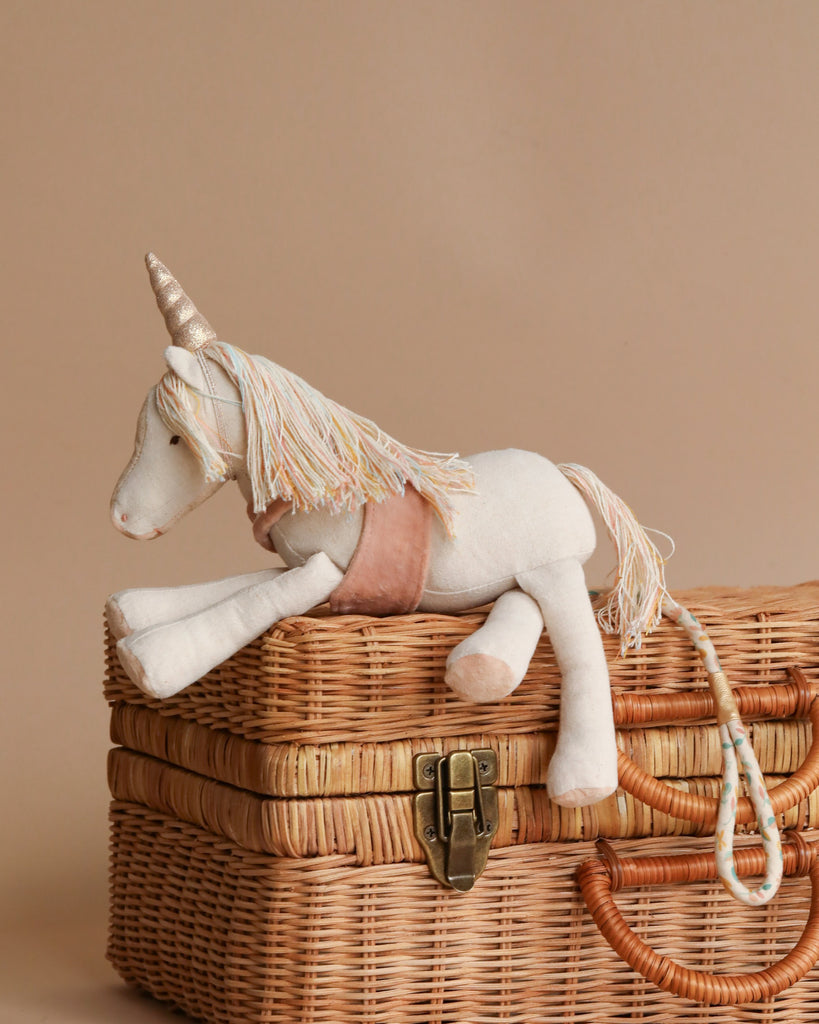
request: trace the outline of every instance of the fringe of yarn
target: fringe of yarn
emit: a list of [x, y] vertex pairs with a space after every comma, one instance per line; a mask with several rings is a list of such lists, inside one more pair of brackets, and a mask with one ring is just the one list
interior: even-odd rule
[[190, 388], [174, 372], [170, 371], [164, 375], [156, 389], [156, 398], [158, 411], [166, 426], [185, 441], [200, 463], [208, 482], [226, 480], [228, 473], [228, 467], [223, 455], [216, 446], [219, 442], [218, 435], [208, 422], [201, 395]]
[[[291, 501], [297, 510], [328, 508], [335, 513], [354, 510], [368, 501], [379, 502], [394, 494], [402, 494], [409, 483], [431, 504], [450, 536], [454, 535], [454, 513], [450, 495], [474, 490], [474, 478], [470, 467], [456, 455], [432, 453], [404, 446], [366, 419], [327, 398], [296, 375], [260, 356], [252, 356], [230, 344], [219, 342], [208, 346], [207, 357], [222, 367], [239, 389], [247, 433], [247, 467], [252, 485], [254, 512], [262, 512], [277, 498]], [[164, 377], [157, 394], [160, 411], [170, 428], [184, 436], [208, 473], [227, 472], [224, 462], [209, 442], [191, 401], [180, 397], [176, 382], [166, 384]]]
[[617, 579], [605, 605], [597, 614], [599, 624], [606, 633], [621, 635], [621, 656], [630, 648], [640, 649], [643, 633], [649, 633], [661, 620], [663, 598], [667, 593], [665, 579], [664, 560], [637, 520], [630, 508], [589, 470], [576, 464], [563, 464], [558, 467], [569, 480], [593, 505], [599, 513], [615, 546], [618, 560]]

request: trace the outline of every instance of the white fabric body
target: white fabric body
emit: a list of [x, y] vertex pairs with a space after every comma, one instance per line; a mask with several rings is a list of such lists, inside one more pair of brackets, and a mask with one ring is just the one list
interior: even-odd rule
[[[476, 479], [475, 493], [455, 495], [456, 535], [453, 540], [435, 518], [429, 564], [420, 610], [450, 613], [498, 600], [484, 626], [451, 652], [446, 679], [466, 700], [498, 700], [521, 682], [545, 622], [563, 677], [560, 735], [547, 780], [551, 798], [571, 807], [594, 802], [611, 793], [617, 786], [616, 754], [608, 673], [602, 644], [586, 589], [582, 566], [595, 547], [594, 523], [582, 497], [554, 465], [537, 454], [509, 449], [469, 457]], [[356, 548], [364, 513], [334, 515], [322, 509], [285, 515], [271, 530], [271, 538], [289, 570], [260, 578], [257, 573], [189, 588], [125, 591], [111, 598], [110, 612], [121, 661], [135, 683], [152, 696], [167, 697], [190, 684], [281, 618], [302, 613], [326, 600], [339, 582]], [[142, 539], [158, 536], [222, 485], [206, 482], [197, 461], [184, 443], [173, 444], [151, 391], [140, 416], [134, 455], [116, 487], [111, 508], [114, 524], [126, 535]], [[220, 402], [220, 425], [233, 457], [230, 464], [246, 502], [250, 497], [250, 484], [244, 463], [245, 437], [240, 407]], [[198, 392], [208, 394], [200, 357], [176, 347], [165, 352], [170, 366]], [[224, 373], [212, 366], [216, 395], [237, 402], [238, 391]], [[217, 429], [212, 400], [203, 397], [203, 409]]]

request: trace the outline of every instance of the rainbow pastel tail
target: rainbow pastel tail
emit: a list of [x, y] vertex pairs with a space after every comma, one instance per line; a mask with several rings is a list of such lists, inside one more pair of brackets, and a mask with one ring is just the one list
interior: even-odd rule
[[621, 635], [621, 655], [630, 647], [640, 649], [643, 633], [649, 633], [660, 621], [666, 588], [663, 557], [637, 520], [630, 508], [588, 469], [576, 464], [562, 464], [557, 467], [587, 499], [599, 513], [616, 548], [618, 560], [617, 579], [605, 605], [597, 614], [599, 624], [606, 633]]

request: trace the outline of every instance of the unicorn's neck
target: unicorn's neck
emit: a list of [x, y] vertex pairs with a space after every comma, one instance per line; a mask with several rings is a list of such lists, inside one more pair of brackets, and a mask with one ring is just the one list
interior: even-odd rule
[[247, 476], [246, 460], [247, 444], [246, 429], [238, 387], [223, 368], [213, 360], [203, 359], [203, 382], [206, 387], [197, 389], [210, 424], [219, 439], [220, 452], [227, 461], [230, 472], [238, 481]]
[[238, 386], [223, 368], [213, 360], [207, 359], [205, 366], [207, 377], [204, 382], [208, 390], [196, 389], [202, 400], [212, 427], [220, 438], [220, 452], [225, 459], [231, 476], [235, 479], [246, 504], [253, 501], [253, 487], [247, 465], [247, 433]]

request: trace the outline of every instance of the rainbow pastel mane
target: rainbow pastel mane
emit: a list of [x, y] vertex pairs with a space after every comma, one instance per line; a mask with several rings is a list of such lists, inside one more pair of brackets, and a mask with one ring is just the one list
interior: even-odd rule
[[[469, 466], [455, 454], [430, 453], [401, 444], [373, 423], [329, 399], [298, 376], [263, 357], [253, 356], [225, 342], [211, 343], [207, 358], [222, 368], [239, 391], [247, 438], [247, 465], [253, 492], [253, 511], [262, 512], [276, 499], [288, 500], [301, 512], [324, 507], [335, 513], [353, 511], [369, 501], [380, 502], [412, 485], [432, 506], [450, 535], [454, 535], [453, 494], [472, 491], [475, 479]], [[207, 394], [197, 394], [172, 370], [164, 375], [157, 388], [157, 408], [168, 428], [183, 438], [197, 457], [207, 480], [224, 480], [229, 474], [228, 453], [219, 450], [219, 437], [208, 422]]]

